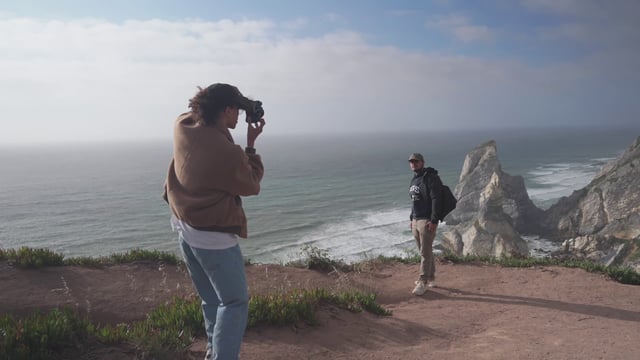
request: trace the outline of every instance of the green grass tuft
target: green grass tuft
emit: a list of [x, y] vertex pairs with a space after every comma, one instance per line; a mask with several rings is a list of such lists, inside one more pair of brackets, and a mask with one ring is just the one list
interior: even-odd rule
[[385, 316], [389, 316], [393, 313], [376, 303], [376, 295], [372, 293], [366, 294], [359, 292], [349, 291], [351, 292], [343, 292], [329, 295], [328, 302], [349, 310], [355, 312], [367, 311], [376, 315]]
[[331, 293], [325, 289], [317, 288], [309, 290], [296, 290], [291, 292], [252, 297], [249, 304], [249, 317], [248, 326], [250, 327], [262, 324], [271, 325], [282, 325], [295, 323], [301, 321], [311, 324], [318, 324], [315, 315], [315, 310], [320, 303], [329, 304], [355, 312], [367, 311], [377, 315], [387, 316], [392, 314], [375, 302], [376, 298], [375, 294], [365, 294], [358, 292], [350, 292]]
[[24, 268], [39, 268], [45, 266], [59, 266], [64, 265], [64, 256], [47, 249], [37, 248], [22, 247], [17, 250], [13, 249], [4, 250], [0, 250], [0, 260], [7, 260], [9, 264]]
[[353, 267], [340, 260], [334, 260], [328, 257], [328, 251], [311, 245], [304, 245], [300, 251], [300, 260], [292, 261], [285, 264], [285, 266], [310, 269], [328, 273], [335, 270], [347, 271], [351, 271]]
[[46, 314], [36, 313], [23, 319], [17, 319], [9, 315], [0, 315], [0, 359], [50, 359], [54, 353], [65, 348], [75, 346], [85, 341], [94, 328], [86, 317], [78, 316], [69, 309], [55, 309]]
[[317, 293], [323, 290], [313, 290], [311, 291], [297, 290], [287, 293], [276, 293], [268, 295], [252, 297], [249, 302], [249, 310], [248, 327], [252, 327], [263, 324], [268, 325], [282, 325], [295, 323], [299, 321], [303, 321], [310, 324], [317, 324], [314, 309], [318, 302]]
[[134, 249], [124, 253], [117, 253], [107, 256], [94, 258], [92, 257], [80, 257], [70, 258], [65, 260], [65, 265], [75, 265], [90, 266], [107, 265], [129, 263], [137, 261], [156, 261], [176, 265], [182, 261], [173, 253], [159, 251], [155, 250]]
[[405, 256], [396, 256], [388, 257], [380, 255], [375, 259], [378, 261], [384, 263], [392, 263], [415, 264], [420, 264], [421, 260], [421, 255], [416, 251], [406, 251]]
[[72, 265], [89, 266], [108, 265], [125, 263], [129, 263], [137, 261], [157, 261], [175, 265], [182, 261], [172, 253], [153, 250], [134, 249], [124, 253], [118, 253], [102, 257], [77, 257], [65, 259], [63, 255], [44, 248], [36, 248], [22, 247], [17, 250], [11, 249], [6, 250], [0, 249], [0, 260], [6, 260], [13, 266], [24, 268], [39, 268], [49, 266], [57, 266]]
[[[149, 314], [145, 320], [128, 324], [110, 325], [99, 327], [91, 323], [86, 316], [79, 315], [70, 309], [54, 310], [45, 315], [36, 314], [22, 319], [17, 319], [10, 315], [0, 315], [0, 359], [44, 359], [55, 358], [56, 354], [68, 348], [80, 347], [90, 337], [106, 344], [129, 344], [135, 348], [140, 358], [164, 359], [173, 359], [178, 354], [183, 353], [197, 335], [204, 335], [204, 321], [199, 298], [186, 299], [175, 298], [171, 304], [162, 305]], [[309, 324], [318, 324], [314, 313], [320, 304], [331, 304], [354, 312], [367, 311], [379, 315], [392, 314], [375, 302], [375, 295], [356, 292], [331, 293], [324, 289], [298, 290], [292, 292], [251, 297], [249, 304], [248, 328], [263, 324], [272, 325], [285, 325], [303, 321]]]

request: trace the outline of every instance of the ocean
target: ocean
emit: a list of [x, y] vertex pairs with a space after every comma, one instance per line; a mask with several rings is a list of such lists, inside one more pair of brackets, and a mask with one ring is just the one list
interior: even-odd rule
[[[416, 133], [271, 136], [267, 128], [256, 144], [266, 166], [260, 195], [243, 199], [249, 223], [249, 238], [240, 241], [244, 256], [256, 263], [283, 263], [299, 258], [303, 247], [309, 245], [326, 251], [330, 257], [350, 262], [385, 255], [404, 255], [416, 248], [408, 226], [410, 207], [408, 184], [412, 175], [407, 160], [410, 152], [424, 153], [427, 164], [438, 170], [444, 183], [453, 189], [457, 183], [466, 153], [488, 140], [496, 140], [502, 169], [510, 174], [523, 176], [530, 196], [539, 207], [546, 208], [562, 197], [588, 184], [603, 165], [623, 152], [640, 133], [639, 129], [572, 129], [467, 131]], [[50, 249], [68, 256], [102, 256], [138, 248], [179, 253], [175, 234], [170, 229], [168, 208], [161, 198], [162, 186], [172, 152], [171, 140], [139, 143], [109, 143], [25, 146], [0, 146], [0, 247], [5, 249], [25, 246]], [[554, 245], [543, 239], [527, 237], [533, 256], [540, 256], [554, 249]]]

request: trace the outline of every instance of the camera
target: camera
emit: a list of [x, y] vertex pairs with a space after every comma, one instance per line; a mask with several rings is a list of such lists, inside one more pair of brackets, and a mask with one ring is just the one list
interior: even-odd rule
[[246, 123], [257, 123], [263, 118], [264, 114], [264, 110], [262, 106], [262, 101], [246, 99], [242, 105], [241, 108], [245, 111], [246, 115]]

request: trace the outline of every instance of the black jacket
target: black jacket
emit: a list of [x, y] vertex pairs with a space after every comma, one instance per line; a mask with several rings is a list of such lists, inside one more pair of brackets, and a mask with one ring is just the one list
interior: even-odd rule
[[439, 205], [442, 201], [442, 182], [436, 170], [430, 167], [426, 167], [416, 172], [411, 182], [409, 191], [413, 204], [410, 219], [426, 219], [435, 224], [438, 224], [439, 213]]

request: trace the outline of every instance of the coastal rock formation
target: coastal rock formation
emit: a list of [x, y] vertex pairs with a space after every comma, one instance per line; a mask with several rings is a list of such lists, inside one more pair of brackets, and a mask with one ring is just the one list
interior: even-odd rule
[[556, 240], [563, 240], [563, 252], [608, 264], [624, 264], [640, 268], [640, 139], [639, 136], [634, 143], [618, 158], [605, 166], [589, 185], [560, 200], [544, 212], [541, 223], [543, 235]]
[[495, 140], [481, 145], [467, 154], [455, 193], [458, 202], [457, 207], [445, 220], [448, 226], [443, 235], [443, 247], [456, 254], [463, 255], [495, 256], [528, 255], [527, 243], [520, 237], [519, 233], [531, 233], [542, 211], [535, 206], [529, 198], [522, 177], [509, 175], [502, 170], [498, 159]]
[[445, 219], [448, 226], [443, 233], [442, 248], [459, 255], [501, 256], [506, 255], [528, 255], [527, 244], [519, 234], [536, 234], [548, 239], [564, 243], [558, 255], [583, 258], [610, 265], [628, 265], [640, 271], [640, 136], [619, 158], [605, 166], [589, 185], [560, 200], [546, 211], [537, 208], [529, 198], [521, 176], [512, 176], [502, 171], [494, 140], [479, 146], [467, 154], [455, 192], [458, 202], [457, 208]]

